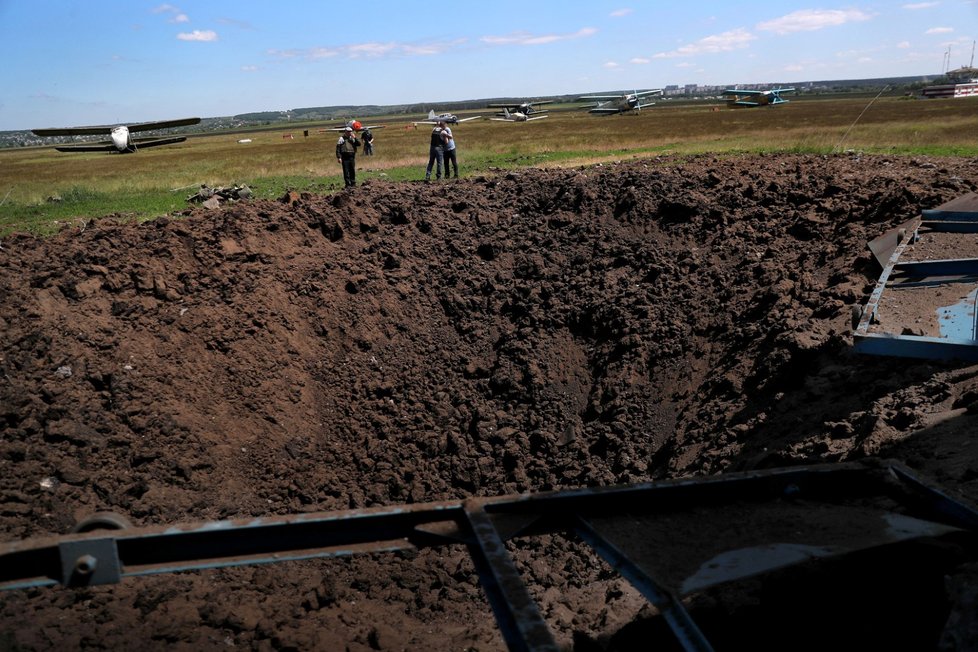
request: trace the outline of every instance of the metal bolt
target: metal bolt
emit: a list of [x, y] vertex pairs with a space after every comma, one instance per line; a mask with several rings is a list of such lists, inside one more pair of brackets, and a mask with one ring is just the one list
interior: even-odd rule
[[91, 555], [83, 555], [76, 560], [74, 569], [76, 574], [83, 576], [88, 576], [94, 573], [96, 569], [98, 561], [97, 558]]

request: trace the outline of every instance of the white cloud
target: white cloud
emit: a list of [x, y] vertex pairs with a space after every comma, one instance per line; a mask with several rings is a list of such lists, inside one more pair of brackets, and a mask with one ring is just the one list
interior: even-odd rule
[[631, 8], [622, 8], [611, 12], [609, 15], [612, 17], [624, 17], [634, 12]]
[[391, 42], [386, 43], [368, 42], [369, 43], [354, 44], [344, 49], [349, 58], [375, 58], [384, 56], [393, 52], [399, 47], [398, 44]]
[[663, 52], [653, 55], [654, 58], [670, 58], [696, 56], [702, 54], [712, 54], [731, 51], [748, 47], [750, 41], [755, 40], [755, 36], [741, 28], [722, 33], [709, 36], [669, 52]]
[[907, 49], [911, 47], [911, 43], [908, 41], [902, 41], [896, 45], [897, 48], [902, 49]]
[[917, 10], [929, 8], [937, 6], [941, 3], [937, 2], [920, 2], [918, 3], [905, 4], [901, 7], [908, 10]]
[[151, 12], [155, 14], [171, 14], [168, 22], [177, 24], [189, 22], [189, 17], [176, 6], [169, 4], [162, 4], [152, 9]]
[[462, 38], [448, 41], [436, 41], [425, 43], [402, 44], [400, 47], [400, 53], [406, 56], [428, 56], [440, 54], [449, 51], [466, 43], [468, 39]]
[[635, 64], [647, 64], [651, 63], [651, 60], [647, 58], [639, 57], [635, 57], [630, 60], [630, 63]]
[[541, 45], [561, 41], [587, 37], [591, 36], [599, 31], [594, 28], [586, 27], [572, 33], [566, 34], [558, 34], [536, 35], [525, 32], [515, 32], [511, 34], [502, 36], [485, 36], [480, 38], [480, 41], [489, 45]]
[[937, 27], [926, 30], [925, 34], [930, 35], [945, 34], [952, 33], [955, 29], [948, 27]]
[[261, 69], [257, 66], [253, 65], [243, 65], [242, 67], [241, 65], [241, 70], [245, 72], [256, 72], [260, 70]]
[[369, 42], [340, 46], [281, 50], [271, 49], [266, 52], [269, 56], [280, 59], [299, 58], [314, 60], [336, 57], [342, 57], [348, 59], [369, 59], [388, 58], [402, 56], [410, 57], [415, 56], [429, 56], [439, 54], [460, 46], [465, 43], [465, 38], [448, 41], [437, 41], [418, 43], [380, 42]]
[[211, 30], [195, 30], [187, 33], [181, 33], [177, 34], [177, 39], [184, 41], [211, 42], [219, 40], [217, 33]]
[[620, 67], [620, 66], [617, 62], [611, 61], [609, 61], [605, 63], [601, 66], [607, 69], [616, 69]]
[[335, 48], [315, 47], [317, 48], [311, 48], [302, 53], [294, 52], [288, 56], [295, 56], [300, 54], [306, 58], [313, 59], [319, 59], [335, 57], [340, 55], [340, 50]]
[[804, 31], [814, 31], [829, 27], [834, 27], [854, 22], [860, 22], [871, 19], [871, 15], [857, 9], [848, 9], [846, 10], [799, 10], [778, 18], [760, 23], [756, 26], [757, 30], [774, 32], [781, 35]]

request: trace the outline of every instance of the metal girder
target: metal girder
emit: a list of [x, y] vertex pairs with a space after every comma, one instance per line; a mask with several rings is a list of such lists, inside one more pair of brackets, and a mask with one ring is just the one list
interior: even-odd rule
[[[891, 462], [865, 462], [776, 469], [679, 480], [324, 513], [82, 533], [0, 544], [0, 590], [59, 584], [73, 587], [116, 582], [138, 575], [451, 545], [464, 546], [469, 552], [509, 649], [546, 652], [557, 647], [505, 545], [510, 538], [574, 532], [658, 608], [685, 650], [707, 651], [711, 647], [679, 599], [683, 595], [813, 559], [844, 555], [919, 538], [937, 538], [951, 533], [978, 536], [978, 512]], [[729, 528], [723, 519], [744, 523], [737, 510], [770, 511], [769, 518], [799, 540], [764, 539], [766, 528]], [[683, 519], [704, 525], [682, 530], [701, 533], [698, 542], [669, 529]], [[832, 523], [831, 546], [820, 533]], [[733, 529], [743, 530], [740, 540], [730, 538]], [[710, 528], [725, 528], [723, 537], [709, 532]]]

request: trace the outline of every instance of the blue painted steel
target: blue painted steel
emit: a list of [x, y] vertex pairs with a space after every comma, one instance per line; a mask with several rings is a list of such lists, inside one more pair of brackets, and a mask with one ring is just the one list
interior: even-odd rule
[[942, 337], [960, 340], [973, 340], [978, 339], [976, 335], [976, 296], [978, 296], [978, 288], [975, 288], [963, 299], [952, 305], [938, 308], [936, 312]]
[[863, 309], [853, 334], [855, 351], [868, 354], [930, 359], [978, 361], [978, 319], [975, 304], [977, 290], [968, 292], [967, 298], [952, 305], [939, 308], [937, 314], [941, 337], [926, 337], [889, 333], [870, 333], [869, 329], [876, 321], [879, 304], [887, 287], [929, 287], [959, 283], [978, 283], [978, 258], [899, 262], [906, 243], [916, 241], [922, 228], [940, 232], [959, 233], [978, 233], [978, 194], [972, 193], [947, 203], [936, 209], [922, 211], [922, 217], [910, 238], [906, 238], [893, 251], [868, 301]]
[[910, 336], [886, 334], [864, 333], [854, 337], [853, 349], [859, 353], [865, 354], [938, 360], [958, 360], [970, 362], [978, 362], [978, 347], [974, 340], [954, 340], [943, 338]]

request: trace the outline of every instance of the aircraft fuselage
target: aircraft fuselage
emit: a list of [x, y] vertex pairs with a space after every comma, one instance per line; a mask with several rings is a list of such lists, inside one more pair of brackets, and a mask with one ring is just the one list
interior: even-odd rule
[[129, 130], [127, 126], [121, 125], [112, 128], [110, 132], [110, 137], [115, 148], [120, 152], [133, 151], [132, 143]]

